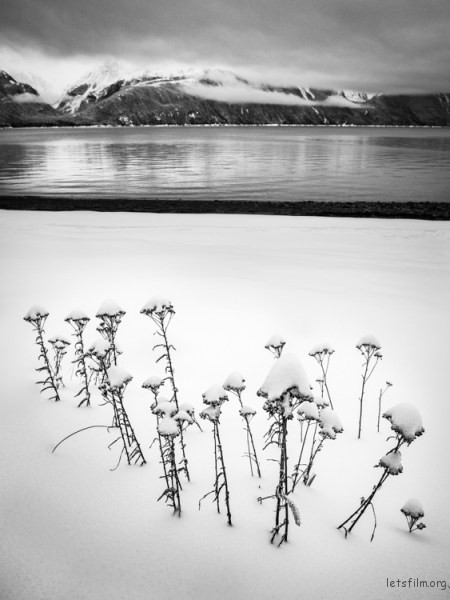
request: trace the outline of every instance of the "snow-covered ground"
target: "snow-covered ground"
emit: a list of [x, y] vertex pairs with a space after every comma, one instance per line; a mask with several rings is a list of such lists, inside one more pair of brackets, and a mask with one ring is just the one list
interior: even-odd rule
[[[450, 582], [449, 437], [448, 365], [450, 285], [450, 223], [437, 222], [253, 216], [1, 212], [0, 217], [0, 316], [2, 376], [0, 593], [1, 600], [286, 599], [413, 599], [449, 597], [438, 582]], [[278, 548], [269, 544], [275, 502], [258, 503], [257, 498], [274, 493], [277, 473], [274, 450], [262, 452], [262, 436], [269, 424], [257, 394], [275, 359], [263, 346], [274, 332], [284, 336], [286, 348], [300, 359], [312, 385], [319, 376], [319, 367], [307, 352], [325, 341], [335, 348], [329, 372], [330, 391], [345, 432], [326, 442], [313, 470], [318, 474], [311, 487], [298, 486], [293, 497], [301, 512], [302, 526], [291, 525], [289, 542]], [[168, 330], [175, 348], [175, 372], [181, 401], [194, 404], [197, 414], [203, 409], [202, 394], [213, 384], [222, 384], [231, 371], [241, 371], [247, 382], [242, 401], [258, 410], [252, 424], [263, 473], [262, 480], [250, 477], [239, 405], [232, 395], [222, 408], [222, 442], [229, 477], [233, 528], [206, 498], [199, 512], [198, 500], [212, 488], [214, 477], [212, 425], [202, 420], [203, 433], [194, 425], [184, 434], [192, 481], [183, 485], [180, 520], [158, 498], [163, 489], [157, 444], [148, 449], [156, 433], [156, 419], [149, 409], [153, 397], [141, 384], [152, 375], [162, 375], [161, 366], [155, 364], [153, 322], [139, 311], [157, 293], [170, 297], [177, 312]], [[105, 429], [90, 429], [66, 441], [51, 455], [52, 447], [66, 435], [84, 426], [111, 423], [111, 412], [95, 394], [92, 408], [78, 408], [74, 395], [79, 385], [72, 372], [73, 345], [65, 359], [63, 401], [50, 403], [35, 384], [38, 352], [31, 326], [22, 319], [32, 304], [40, 303], [50, 311], [45, 335], [73, 333], [64, 319], [77, 306], [92, 317], [86, 329], [86, 341], [98, 339], [95, 314], [103, 300], [113, 298], [126, 312], [118, 333], [121, 365], [134, 376], [125, 393], [125, 405], [148, 462], [143, 468], [116, 465], [119, 449]], [[374, 541], [369, 543], [374, 520], [368, 511], [347, 540], [336, 528], [371, 490], [381, 473], [374, 466], [390, 447], [390, 425], [384, 418], [380, 435], [376, 431], [378, 392], [387, 379], [394, 384], [382, 398], [385, 409], [403, 401], [414, 404], [422, 415], [426, 433], [403, 451], [403, 474], [390, 477], [375, 499], [378, 523]], [[354, 345], [367, 333], [381, 341], [383, 358], [368, 383], [361, 441], [357, 439], [361, 356]], [[401, 508], [412, 497], [424, 505], [426, 529], [409, 534]], [[289, 453], [292, 467], [298, 451], [299, 425], [294, 420], [289, 429]], [[417, 588], [418, 580], [427, 581], [433, 588]]]

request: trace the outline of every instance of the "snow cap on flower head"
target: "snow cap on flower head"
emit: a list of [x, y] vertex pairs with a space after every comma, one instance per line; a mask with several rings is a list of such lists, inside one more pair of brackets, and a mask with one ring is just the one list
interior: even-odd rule
[[221, 386], [217, 384], [214, 384], [207, 389], [202, 395], [204, 403], [213, 406], [220, 406], [224, 401], [228, 401], [228, 395], [225, 389]]
[[118, 389], [122, 387], [131, 381], [132, 377], [124, 368], [119, 366], [113, 365], [107, 371], [108, 380], [111, 388], [114, 389]]
[[245, 380], [240, 372], [234, 371], [228, 375], [222, 387], [226, 390], [230, 390], [236, 392], [243, 391], [245, 388]]
[[164, 381], [161, 377], [157, 376], [152, 376], [148, 378], [143, 382], [142, 387], [146, 389], [150, 389], [155, 392], [157, 392], [162, 385]]
[[425, 515], [423, 507], [419, 500], [414, 498], [410, 498], [403, 506], [400, 510], [406, 516], [410, 516], [416, 519], [422, 518]]
[[168, 437], [174, 437], [179, 436], [180, 430], [176, 421], [172, 418], [167, 416], [162, 418], [159, 422], [158, 427], [158, 432], [161, 436]]
[[167, 297], [161, 296], [154, 296], [144, 305], [140, 312], [143, 314], [150, 315], [154, 313], [161, 314], [167, 312], [174, 312], [172, 303]]
[[88, 352], [98, 358], [105, 358], [111, 347], [108, 341], [103, 338], [99, 338], [92, 343], [89, 347]]
[[303, 398], [306, 400], [312, 400], [311, 388], [305, 371], [299, 360], [294, 354], [288, 353], [283, 353], [273, 365], [257, 394], [266, 398], [270, 401], [277, 400], [281, 400], [285, 393], [289, 391], [294, 396]]
[[310, 349], [309, 355], [314, 357], [314, 356], [322, 354], [333, 354], [335, 351], [330, 344], [324, 343], [315, 345], [311, 350]]
[[381, 350], [381, 345], [377, 338], [373, 335], [371, 334], [367, 334], [360, 338], [360, 339], [356, 345], [357, 348], [360, 349], [363, 347], [366, 347], [379, 350], [380, 348]]
[[409, 443], [410, 443], [417, 437], [423, 434], [425, 430], [423, 426], [421, 416], [418, 410], [412, 405], [408, 403], [399, 403], [390, 409], [384, 412], [382, 416], [390, 421], [392, 430], [399, 434]]
[[90, 319], [85, 312], [79, 309], [74, 309], [69, 313], [65, 319], [65, 321], [70, 322], [68, 321], [81, 322], [85, 322], [87, 323]]
[[120, 317], [125, 315], [125, 311], [113, 300], [105, 300], [101, 305], [96, 314], [96, 316], [100, 318], [105, 316], [114, 317]]
[[43, 318], [48, 317], [49, 313], [45, 308], [40, 305], [33, 305], [28, 311], [23, 319], [29, 322], [37, 320], [39, 318]]

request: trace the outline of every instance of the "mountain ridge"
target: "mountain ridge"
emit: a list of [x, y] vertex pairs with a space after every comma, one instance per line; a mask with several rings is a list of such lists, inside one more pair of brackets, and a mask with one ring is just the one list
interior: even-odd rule
[[201, 125], [307, 125], [450, 126], [450, 93], [427, 94], [367, 94], [360, 91], [319, 89], [296, 86], [282, 86], [253, 82], [229, 71], [219, 70], [192, 70], [168, 73], [148, 69], [140, 72], [123, 72], [118, 65], [111, 64], [92, 72], [69, 87], [58, 102], [52, 106], [43, 100], [36, 89], [26, 83], [20, 83], [4, 71], [0, 71], [0, 127], [53, 126], [80, 126]]

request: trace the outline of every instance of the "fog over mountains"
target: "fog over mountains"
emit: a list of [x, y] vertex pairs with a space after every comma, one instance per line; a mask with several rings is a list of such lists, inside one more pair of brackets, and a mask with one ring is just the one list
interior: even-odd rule
[[450, 93], [414, 95], [367, 94], [359, 91], [304, 88], [296, 85], [282, 87], [248, 80], [229, 71], [192, 69], [173, 73], [159, 72], [150, 69], [136, 72], [126, 72], [116, 63], [109, 63], [92, 72], [68, 88], [54, 105], [45, 102], [39, 90], [25, 82], [20, 82], [4, 71], [0, 71], [0, 127], [40, 126], [77, 126], [81, 125], [102, 126], [177, 125], [351, 125], [450, 126]]

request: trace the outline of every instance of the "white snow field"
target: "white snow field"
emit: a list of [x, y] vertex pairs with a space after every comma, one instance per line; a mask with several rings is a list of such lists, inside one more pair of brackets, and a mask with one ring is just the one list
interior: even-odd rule
[[[450, 527], [449, 491], [450, 410], [449, 391], [450, 222], [264, 216], [14, 212], [0, 212], [0, 330], [1, 374], [0, 600], [219, 600], [425, 599], [449, 597]], [[274, 493], [278, 474], [275, 447], [262, 452], [263, 436], [269, 424], [258, 392], [276, 359], [264, 346], [274, 333], [286, 340], [285, 350], [299, 358], [317, 397], [320, 367], [308, 353], [325, 339], [334, 348], [327, 378], [334, 406], [345, 431], [324, 443], [313, 467], [316, 476], [310, 488], [300, 483], [291, 497], [301, 512], [301, 527], [291, 522], [288, 542], [279, 548], [269, 543], [276, 501], [256, 499]], [[194, 424], [184, 433], [191, 483], [182, 478], [181, 519], [157, 497], [164, 491], [158, 444], [149, 447], [156, 434], [156, 417], [150, 410], [154, 394], [141, 386], [149, 377], [165, 375], [152, 347], [157, 341], [154, 322], [139, 311], [154, 296], [169, 297], [176, 311], [169, 328], [179, 402], [193, 404], [197, 418], [203, 407], [202, 394], [213, 385], [221, 385], [236, 370], [246, 379], [242, 402], [258, 411], [251, 422], [263, 477], [250, 477], [243, 423], [234, 393], [223, 405], [220, 428], [229, 483], [233, 527], [227, 526], [225, 511], [218, 515], [210, 495], [198, 506], [200, 498], [213, 488], [214, 466], [212, 424], [199, 419], [203, 432]], [[31, 325], [22, 319], [33, 304], [43, 305], [50, 313], [45, 326], [46, 339], [57, 333], [69, 337], [74, 331], [63, 319], [74, 309], [85, 311], [92, 318], [84, 331], [87, 347], [98, 338], [96, 311], [110, 298], [126, 311], [117, 333], [120, 366], [134, 377], [125, 391], [124, 403], [148, 464], [140, 467], [117, 464], [120, 451], [113, 432], [95, 427], [68, 439], [52, 455], [52, 448], [65, 436], [83, 427], [112, 424], [112, 406], [101, 406], [100, 395], [93, 386], [92, 406], [77, 408], [80, 383], [73, 373], [73, 340], [63, 364], [62, 402], [51, 402], [37, 385], [38, 350]], [[402, 451], [403, 473], [390, 477], [374, 498], [378, 526], [372, 544], [373, 514], [367, 511], [346, 540], [338, 526], [356, 509], [382, 475], [377, 462], [395, 445], [388, 420], [384, 419], [377, 434], [378, 394], [388, 379], [393, 385], [382, 398], [384, 410], [403, 402], [417, 407], [426, 432]], [[368, 334], [380, 341], [382, 357], [366, 387], [361, 441], [357, 439], [362, 362], [356, 343]], [[401, 508], [412, 497], [423, 505], [426, 529], [409, 533]], [[289, 424], [289, 461], [292, 469], [298, 456], [301, 432], [296, 417]], [[165, 385], [160, 394], [171, 399]]]

